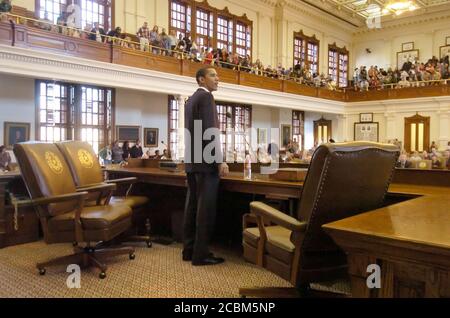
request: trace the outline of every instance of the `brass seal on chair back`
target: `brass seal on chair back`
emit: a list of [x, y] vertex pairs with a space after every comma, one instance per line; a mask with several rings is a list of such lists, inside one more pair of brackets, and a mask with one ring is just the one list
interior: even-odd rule
[[59, 175], [62, 174], [63, 170], [63, 166], [61, 160], [55, 153], [48, 151], [46, 152], [45, 153], [45, 159], [47, 163], [50, 168], [54, 173]]
[[86, 150], [84, 149], [79, 149], [77, 154], [81, 165], [85, 168], [90, 169], [93, 167], [94, 163], [92, 155]]

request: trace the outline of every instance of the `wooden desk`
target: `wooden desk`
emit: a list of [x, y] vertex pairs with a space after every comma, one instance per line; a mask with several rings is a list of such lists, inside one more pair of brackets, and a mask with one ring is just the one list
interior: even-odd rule
[[14, 228], [14, 207], [7, 203], [7, 190], [12, 192], [16, 195], [26, 195], [26, 190], [19, 172], [9, 172], [0, 174], [0, 248], [31, 242], [35, 241], [39, 239], [39, 220], [33, 208], [23, 208], [18, 211], [18, 228]]
[[[281, 198], [298, 200], [300, 196], [303, 182], [287, 182], [274, 180], [270, 180], [268, 175], [254, 174], [252, 180], [244, 180], [243, 173], [231, 171], [229, 175], [221, 179], [220, 189], [225, 191], [275, 196]], [[121, 168], [119, 169], [107, 169], [106, 171], [112, 176], [124, 177], [125, 176], [133, 176], [138, 178], [140, 182], [181, 187], [186, 187], [186, 174], [183, 172], [171, 172], [155, 168]]]
[[[420, 194], [424, 196], [325, 225], [324, 229], [347, 254], [352, 287], [352, 293], [354, 297], [450, 297], [450, 188], [403, 185], [393, 185], [389, 190], [412, 194]], [[381, 289], [368, 289], [366, 282], [368, 276], [367, 267], [372, 264], [378, 264], [381, 268]]]

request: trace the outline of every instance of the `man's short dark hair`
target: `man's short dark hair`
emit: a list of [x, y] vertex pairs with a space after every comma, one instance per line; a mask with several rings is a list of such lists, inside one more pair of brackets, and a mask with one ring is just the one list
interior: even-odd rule
[[202, 77], [206, 77], [207, 73], [208, 70], [211, 69], [216, 69], [212, 66], [206, 66], [208, 67], [204, 67], [198, 70], [196, 74], [196, 79], [198, 84], [200, 84], [200, 78]]

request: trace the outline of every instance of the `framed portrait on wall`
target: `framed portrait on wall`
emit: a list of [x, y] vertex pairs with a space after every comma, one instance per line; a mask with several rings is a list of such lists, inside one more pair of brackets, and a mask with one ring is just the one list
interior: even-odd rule
[[291, 125], [281, 125], [281, 148], [286, 148], [288, 145], [292, 137], [292, 129]]
[[145, 128], [144, 131], [144, 147], [155, 148], [153, 147], [158, 147], [159, 129], [157, 128]]
[[445, 44], [449, 46], [450, 46], [450, 36], [449, 36], [445, 38], [447, 39], [446, 40]]
[[116, 139], [120, 142], [128, 141], [133, 142], [137, 140], [141, 140], [141, 126], [116, 126]]
[[402, 69], [403, 65], [408, 62], [414, 63], [419, 60], [419, 50], [409, 50], [411, 51], [398, 52], [397, 55], [397, 67], [400, 69]]
[[446, 57], [447, 56], [449, 56], [450, 59], [450, 45], [445, 45], [447, 46], [441, 46], [440, 49], [440, 58], [442, 59]]
[[373, 123], [355, 123], [354, 132], [354, 141], [364, 141], [379, 142], [379, 124], [380, 123], [377, 122]]
[[8, 149], [12, 149], [15, 144], [28, 141], [30, 140], [30, 123], [28, 123], [4, 122], [4, 146]]
[[406, 42], [408, 43], [403, 43], [402, 46], [402, 51], [409, 51], [414, 50], [414, 42]]

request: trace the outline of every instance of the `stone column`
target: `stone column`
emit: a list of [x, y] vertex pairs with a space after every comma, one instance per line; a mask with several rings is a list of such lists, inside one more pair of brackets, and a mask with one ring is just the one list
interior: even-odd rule
[[179, 113], [178, 124], [178, 144], [177, 155], [175, 159], [179, 160], [183, 160], [184, 158], [185, 144], [184, 132], [185, 124], [184, 115], [185, 107], [185, 103], [188, 97], [182, 95], [178, 95], [176, 98], [178, 106]]
[[352, 141], [354, 137], [350, 137], [349, 139], [348, 132], [348, 116], [346, 115], [338, 115], [338, 128], [336, 141], [339, 142]]
[[398, 132], [396, 128], [396, 117], [395, 113], [391, 112], [387, 112], [383, 115], [386, 117], [386, 139], [388, 140], [392, 140], [396, 138], [399, 140], [403, 140], [403, 145], [404, 143], [403, 136], [398, 136]]
[[442, 150], [446, 150], [450, 139], [449, 130], [450, 132], [450, 108], [446, 107], [446, 108], [441, 109], [438, 111], [439, 121], [439, 137], [438, 141], [439, 149]]

